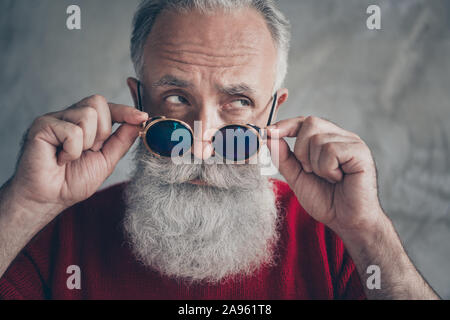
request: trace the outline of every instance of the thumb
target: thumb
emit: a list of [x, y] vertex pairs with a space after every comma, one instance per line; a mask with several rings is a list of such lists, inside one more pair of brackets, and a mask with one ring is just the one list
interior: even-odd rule
[[139, 135], [139, 127], [127, 124], [122, 124], [110, 137], [104, 145], [102, 149], [102, 153], [107, 161], [109, 168], [109, 174], [113, 171], [115, 167], [120, 160], [128, 151], [132, 146]]
[[278, 139], [270, 138], [267, 141], [267, 145], [271, 153], [271, 157], [274, 164], [290, 186], [294, 186], [296, 180], [299, 176], [303, 169], [300, 163], [296, 158], [294, 154], [291, 150], [287, 142], [282, 138]]

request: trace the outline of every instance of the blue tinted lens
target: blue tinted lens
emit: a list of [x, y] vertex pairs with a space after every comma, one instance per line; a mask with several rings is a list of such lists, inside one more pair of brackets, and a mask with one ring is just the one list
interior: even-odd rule
[[223, 158], [234, 161], [243, 161], [247, 160], [257, 153], [259, 149], [259, 140], [257, 135], [254, 130], [252, 130], [244, 126], [236, 125], [230, 125], [219, 130], [215, 135], [213, 139], [213, 146], [216, 153]]
[[173, 152], [175, 152], [174, 156], [181, 156], [189, 150], [192, 144], [193, 138], [191, 131], [186, 126], [179, 122], [172, 120], [163, 120], [152, 125], [148, 130], [146, 136], [146, 141], [149, 147], [157, 154], [166, 157], [171, 157]]

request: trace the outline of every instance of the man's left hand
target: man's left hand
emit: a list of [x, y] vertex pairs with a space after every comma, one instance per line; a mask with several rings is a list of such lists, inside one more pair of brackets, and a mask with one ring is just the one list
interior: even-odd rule
[[[272, 157], [281, 174], [285, 177], [304, 209], [316, 220], [328, 226], [341, 236], [353, 232], [363, 232], [369, 230], [377, 224], [384, 215], [380, 205], [377, 193], [377, 182], [375, 165], [370, 150], [360, 137], [353, 133], [345, 130], [328, 121], [315, 117], [299, 117], [278, 122], [268, 128], [268, 145], [271, 150]], [[294, 151], [290, 149], [284, 137], [296, 137]], [[271, 144], [279, 142], [278, 152]]]

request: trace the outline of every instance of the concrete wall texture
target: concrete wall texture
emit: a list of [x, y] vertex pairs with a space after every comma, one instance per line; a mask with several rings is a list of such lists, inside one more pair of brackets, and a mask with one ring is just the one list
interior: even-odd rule
[[[450, 2], [445, 0], [320, 0], [280, 0], [280, 6], [291, 20], [293, 35], [287, 86], [290, 90], [290, 99], [280, 112], [279, 119], [303, 115], [314, 115], [326, 118], [360, 135], [369, 145], [378, 164], [380, 193], [384, 208], [394, 222], [409, 254], [421, 272], [442, 297], [450, 298], [450, 96]], [[103, 94], [111, 101], [132, 104], [125, 81], [133, 72], [128, 51], [131, 19], [138, 1], [104, 0], [91, 1], [43, 0], [0, 0], [0, 7], [0, 164], [0, 184], [7, 180], [13, 173], [22, 134], [36, 117], [45, 113], [62, 109], [93, 93]], [[69, 32], [66, 27], [66, 9], [71, 3], [81, 6], [82, 30]], [[377, 32], [366, 28], [367, 8], [370, 4], [380, 5], [382, 12], [382, 29]], [[130, 153], [120, 164], [105, 186], [124, 180], [129, 172]]]

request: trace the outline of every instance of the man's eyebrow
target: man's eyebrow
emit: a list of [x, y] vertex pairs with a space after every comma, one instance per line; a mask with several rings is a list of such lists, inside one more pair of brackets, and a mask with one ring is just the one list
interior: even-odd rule
[[[171, 75], [165, 75], [160, 79], [152, 84], [152, 88], [165, 87], [171, 87], [188, 88], [193, 86], [191, 82], [183, 80]], [[244, 83], [236, 84], [222, 86], [217, 86], [218, 90], [223, 93], [231, 96], [247, 94], [250, 95], [254, 95], [256, 91], [250, 86]]]
[[244, 83], [240, 83], [242, 84], [229, 85], [221, 87], [218, 88], [220, 92], [231, 96], [238, 95], [248, 94], [249, 95], [253, 95], [255, 94], [255, 90], [251, 87]]
[[171, 75], [166, 75], [154, 83], [152, 85], [153, 88], [162, 87], [168, 87], [166, 86], [185, 88], [191, 87], [192, 85], [190, 82], [183, 80]]

